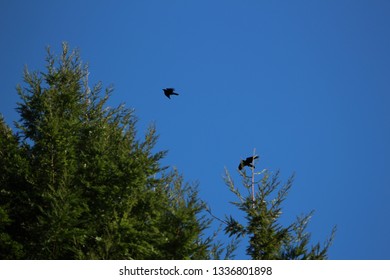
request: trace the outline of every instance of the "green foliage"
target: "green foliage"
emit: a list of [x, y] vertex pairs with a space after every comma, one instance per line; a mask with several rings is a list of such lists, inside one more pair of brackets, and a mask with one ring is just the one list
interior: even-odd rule
[[[253, 260], [290, 260], [301, 259], [305, 260], [314, 259], [326, 259], [328, 250], [333, 240], [335, 232], [334, 227], [330, 237], [321, 248], [320, 242], [311, 247], [310, 238], [310, 234], [305, 231], [313, 212], [298, 218], [295, 222], [287, 226], [283, 226], [279, 221], [282, 211], [282, 204], [286, 198], [293, 182], [293, 176], [288, 179], [286, 183], [282, 185], [279, 179], [279, 172], [272, 174], [266, 170], [255, 174], [252, 167], [252, 176], [248, 177], [245, 171], [239, 174], [243, 180], [243, 185], [248, 191], [248, 195], [243, 196], [236, 186], [230, 174], [226, 171], [225, 181], [230, 190], [236, 195], [238, 201], [232, 203], [236, 206], [244, 213], [246, 224], [243, 225], [231, 216], [226, 218], [224, 222], [226, 225], [225, 232], [231, 236], [241, 237], [248, 236], [249, 240], [249, 244], [247, 248], [247, 253]], [[259, 182], [254, 182], [254, 175], [260, 175], [262, 176]], [[255, 196], [251, 193], [253, 189], [255, 190]], [[255, 184], [257, 188], [253, 188]]]
[[25, 87], [18, 86], [17, 90], [21, 100], [17, 109], [21, 118], [16, 124], [19, 133], [13, 134], [1, 118], [0, 145], [0, 189], [0, 258], [5, 259], [199, 259], [207, 259], [213, 256], [211, 239], [204, 237], [203, 231], [209, 226], [210, 220], [201, 215], [205, 209], [204, 203], [199, 200], [196, 185], [185, 184], [182, 177], [176, 172], [166, 172], [159, 162], [166, 152], [153, 152], [157, 139], [155, 127], [151, 126], [142, 138], [138, 136], [136, 130], [136, 118], [133, 111], [127, 109], [122, 105], [113, 109], [106, 105], [112, 90], [106, 89], [103, 95], [100, 82], [91, 89], [88, 85], [88, 68], [81, 63], [77, 51], [69, 52], [67, 44], [63, 44], [62, 54], [56, 58], [48, 48], [46, 71], [30, 73], [26, 68], [24, 74]]
[[20, 182], [18, 178], [23, 175], [20, 171], [22, 166], [22, 162], [19, 153], [17, 141], [17, 138], [13, 136], [10, 128], [5, 123], [1, 115], [0, 117], [0, 187], [1, 185], [0, 194], [0, 254], [3, 259], [12, 259], [19, 258], [22, 254], [22, 245], [17, 242], [13, 239], [11, 226], [12, 222], [10, 217], [15, 209], [12, 206], [10, 188], [11, 182], [14, 182], [17, 187]]

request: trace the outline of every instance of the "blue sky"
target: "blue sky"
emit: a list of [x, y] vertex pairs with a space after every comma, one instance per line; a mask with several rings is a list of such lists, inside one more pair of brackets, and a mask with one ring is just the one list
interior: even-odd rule
[[[17, 100], [15, 86], [21, 82], [24, 64], [32, 70], [43, 70], [46, 45], [58, 52], [63, 41], [67, 41], [71, 48], [79, 48], [83, 61], [89, 63], [91, 84], [101, 80], [105, 86], [113, 85], [115, 90], [109, 104], [116, 105], [122, 102], [134, 109], [140, 120], [138, 128], [141, 135], [149, 123], [155, 123], [160, 137], [157, 148], [170, 151], [162, 163], [177, 167], [187, 181], [199, 181], [200, 195], [218, 216], [237, 213], [229, 202], [234, 198], [224, 185], [222, 178], [226, 166], [236, 182], [240, 182], [236, 169], [241, 157], [251, 155], [254, 147], [261, 158], [257, 165], [259, 169], [280, 170], [284, 181], [295, 171], [296, 180], [285, 204], [283, 221], [292, 221], [296, 216], [314, 209], [315, 213], [309, 227], [313, 241], [324, 241], [335, 224], [338, 228], [335, 241], [329, 252], [330, 259], [390, 259], [389, 223], [390, 171], [390, 2], [377, 0], [279, 1], [264, 0], [222, 1], [180, 0], [150, 1], [21, 1], [0, 0], [0, 79], [1, 83], [0, 110], [9, 124], [18, 119], [15, 109]], [[161, 90], [166, 87], [175, 87], [180, 96], [167, 99]], [[245, 258], [242, 247], [238, 252], [238, 258]]]

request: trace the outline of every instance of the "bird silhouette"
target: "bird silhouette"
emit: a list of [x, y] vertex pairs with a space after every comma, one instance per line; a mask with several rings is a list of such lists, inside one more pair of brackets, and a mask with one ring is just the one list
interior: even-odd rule
[[255, 162], [253, 161], [258, 158], [257, 154], [256, 156], [247, 157], [245, 160], [241, 160], [239, 165], [238, 168], [240, 170], [241, 170], [246, 166], [254, 168], [256, 167], [251, 163]]
[[173, 88], [166, 88], [164, 89], [163, 90], [165, 95], [170, 99], [170, 96], [173, 95], [179, 95], [179, 94], [174, 92], [175, 89]]

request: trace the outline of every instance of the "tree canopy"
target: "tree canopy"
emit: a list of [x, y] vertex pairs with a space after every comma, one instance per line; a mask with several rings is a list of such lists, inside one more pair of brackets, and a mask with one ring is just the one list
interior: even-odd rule
[[110, 87], [103, 92], [101, 82], [91, 88], [88, 84], [88, 67], [81, 62], [78, 51], [69, 51], [67, 44], [63, 44], [62, 53], [58, 58], [48, 48], [45, 72], [31, 72], [26, 68], [24, 72], [24, 86], [18, 86], [17, 91], [21, 99], [17, 109], [21, 118], [16, 124], [17, 130], [14, 134], [1, 117], [0, 122], [0, 208], [0, 258], [51, 259], [205, 259], [212, 258], [213, 245], [203, 232], [211, 221], [203, 216], [204, 204], [199, 198], [196, 185], [184, 183], [182, 176], [176, 170], [170, 171], [160, 165], [160, 161], [165, 155], [164, 151], [154, 152], [157, 137], [155, 127], [151, 126], [142, 138], [136, 132], [137, 120], [133, 111], [123, 105], [111, 109], [106, 103], [111, 93]]

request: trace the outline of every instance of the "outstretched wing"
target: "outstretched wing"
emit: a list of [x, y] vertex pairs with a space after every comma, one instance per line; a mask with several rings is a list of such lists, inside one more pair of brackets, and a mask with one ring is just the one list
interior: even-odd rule
[[164, 89], [163, 90], [165, 95], [170, 99], [170, 96], [173, 95], [179, 95], [179, 94], [174, 92], [175, 89], [173, 88], [166, 88]]
[[252, 157], [247, 157], [245, 161], [248, 163], [251, 163], [253, 160], [258, 158], [258, 156], [250, 156]]

